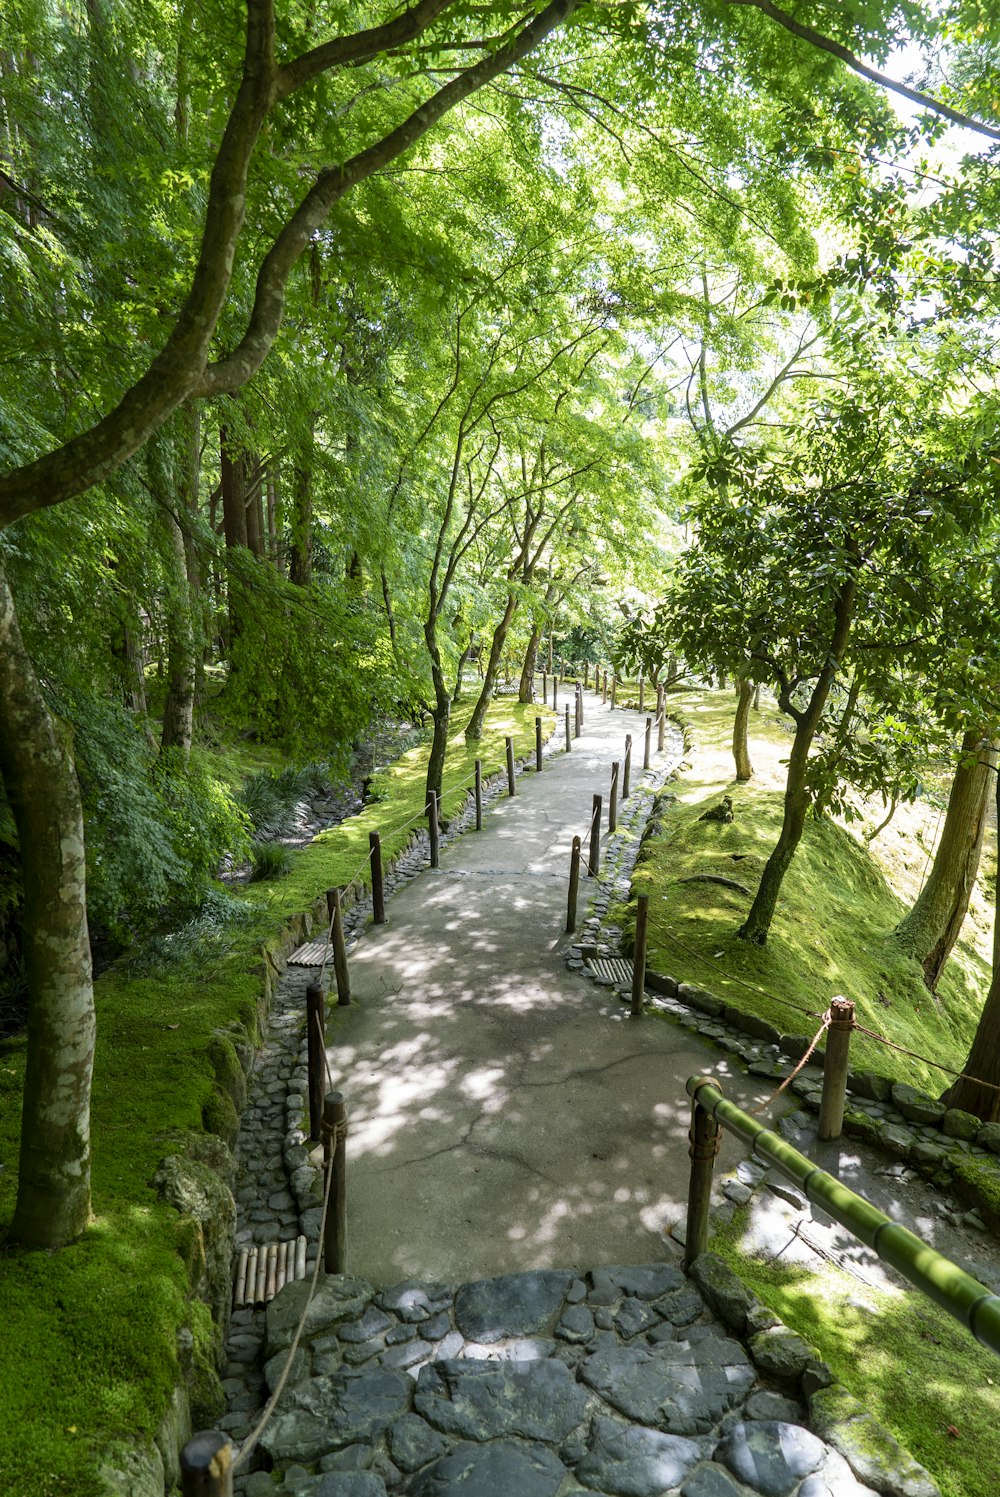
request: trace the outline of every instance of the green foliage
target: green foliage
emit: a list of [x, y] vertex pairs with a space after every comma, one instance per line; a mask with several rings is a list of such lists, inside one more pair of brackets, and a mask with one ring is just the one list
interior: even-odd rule
[[239, 793], [239, 800], [249, 819], [255, 841], [272, 840], [290, 831], [295, 824], [298, 810], [304, 800], [329, 794], [333, 787], [328, 766], [320, 762], [301, 766], [286, 766], [277, 771], [263, 769], [245, 778]]
[[275, 841], [259, 841], [254, 843], [252, 850], [252, 867], [250, 877], [251, 882], [269, 881], [286, 876], [291, 871], [292, 861], [292, 852], [285, 844]]

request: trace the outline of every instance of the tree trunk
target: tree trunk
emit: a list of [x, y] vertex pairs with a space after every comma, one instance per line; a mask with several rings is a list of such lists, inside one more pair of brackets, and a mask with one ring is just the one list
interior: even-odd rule
[[471, 653], [472, 643], [471, 639], [462, 653], [457, 664], [455, 685], [452, 697], [452, 705], [459, 703], [462, 694], [463, 676], [465, 665]]
[[542, 626], [539, 622], [533, 626], [526, 650], [521, 675], [519, 689], [519, 702], [527, 704], [533, 703], [535, 699], [534, 692], [534, 677], [542, 632]]
[[265, 532], [262, 491], [263, 485], [263, 472], [258, 459], [251, 472], [251, 463], [245, 459], [244, 466], [249, 479], [246, 497], [246, 519], [247, 545], [253, 555], [259, 559], [265, 559]]
[[929, 876], [914, 905], [895, 929], [896, 944], [921, 963], [928, 988], [934, 990], [964, 921], [978, 869], [985, 826], [987, 801], [998, 753], [984, 740], [981, 731], [968, 731], [963, 738], [960, 761], [954, 775], [942, 833]]
[[29, 1248], [56, 1248], [76, 1240], [90, 1219], [90, 1097], [95, 1038], [91, 959], [87, 926], [83, 814], [68, 730], [50, 715], [19, 632], [12, 594], [0, 569], [0, 771], [17, 827], [25, 898], [23, 938], [29, 989], [27, 1059], [22, 1116], [18, 1191], [11, 1236]]
[[[1000, 862], [998, 862], [997, 876], [994, 893], [995, 912], [992, 980], [963, 1071], [969, 1079], [957, 1079], [942, 1097], [948, 1106], [962, 1109], [988, 1121], [1000, 1121]], [[1000, 827], [1000, 776], [994, 775], [998, 827]]]
[[508, 593], [505, 611], [494, 632], [490, 653], [479, 697], [465, 730], [466, 741], [481, 739], [486, 714], [493, 695], [508, 631], [518, 606], [518, 600], [513, 593]]
[[743, 677], [738, 680], [738, 700], [735, 714], [732, 746], [735, 764], [736, 778], [740, 782], [750, 780], [754, 774], [749, 755], [748, 742], [748, 720], [754, 690], [753, 683]]
[[311, 580], [312, 564], [313, 446], [313, 426], [310, 420], [303, 451], [293, 471], [293, 507], [291, 521], [291, 547], [289, 569], [289, 580], [298, 586], [307, 587]]
[[765, 945], [782, 882], [801, 838], [808, 806], [806, 775], [808, 756], [847, 644], [856, 596], [856, 582], [853, 573], [842, 585], [835, 607], [830, 647], [805, 710], [794, 710], [789, 689], [783, 690], [779, 700], [783, 710], [795, 720], [796, 726], [789, 762], [785, 793], [783, 823], [779, 838], [766, 864], [747, 919], [737, 932], [738, 937], [757, 945]]
[[441, 796], [450, 720], [451, 699], [444, 672], [433, 623], [425, 624], [425, 638], [431, 662], [432, 678], [435, 691], [435, 704], [432, 715], [433, 721], [433, 733], [425, 785], [425, 804], [429, 802], [432, 791]]
[[192, 744], [195, 689], [195, 639], [188, 583], [188, 571], [183, 532], [172, 514], [166, 510], [168, 558], [172, 574], [167, 598], [168, 686], [164, 704], [161, 743], [162, 749], [176, 748], [186, 760]]
[[220, 464], [224, 535], [227, 548], [248, 547], [245, 460], [242, 455], [235, 454], [229, 443], [227, 429], [220, 427]]

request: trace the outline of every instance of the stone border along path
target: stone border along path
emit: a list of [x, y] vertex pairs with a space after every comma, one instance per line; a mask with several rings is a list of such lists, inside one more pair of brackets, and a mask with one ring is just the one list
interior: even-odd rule
[[[381, 1497], [385, 1492], [466, 1497], [569, 1497], [575, 1493], [697, 1497], [870, 1497], [836, 1447], [878, 1480], [878, 1490], [906, 1497], [934, 1497], [937, 1488], [832, 1381], [813, 1351], [783, 1329], [719, 1261], [707, 1254], [694, 1268], [699, 1288], [666, 1262], [582, 1271], [548, 1268], [465, 1284], [459, 1289], [413, 1279], [381, 1291], [346, 1275], [321, 1280], [288, 1387], [261, 1443], [284, 1478], [259, 1471], [237, 1477], [237, 1494], [292, 1493], [321, 1497]], [[240, 1164], [238, 1246], [307, 1232], [314, 1256], [321, 1193], [301, 1129], [305, 1095], [304, 990], [316, 971], [290, 968], [275, 994], [269, 1041], [261, 1052], [237, 1150]], [[282, 1290], [265, 1315], [256, 1309], [234, 1312], [227, 1346], [229, 1411], [220, 1424], [238, 1441], [245, 1438], [280, 1371], [309, 1288], [305, 1281]], [[621, 931], [600, 923], [613, 899], [624, 899], [654, 791], [638, 770], [632, 795], [620, 810], [618, 835], [605, 843], [601, 880], [588, 886], [594, 911], [584, 922], [585, 938], [614, 944]], [[424, 847], [417, 847], [387, 881], [387, 894], [428, 867]], [[345, 919], [350, 946], [355, 946], [371, 905], [354, 906]], [[617, 709], [612, 720], [617, 737], [628, 725], [641, 746], [633, 714]], [[578, 942], [557, 942], [571, 970], [583, 966]], [[471, 809], [455, 821], [441, 847], [474, 819]], [[753, 1361], [727, 1331], [752, 1336]], [[504, 798], [505, 776], [496, 777], [488, 801]], [[805, 1429], [804, 1398], [821, 1438]], [[561, 720], [547, 750], [559, 751]], [[681, 1060], [684, 1075], [705, 1061]], [[601, 709], [588, 697], [588, 716]]]

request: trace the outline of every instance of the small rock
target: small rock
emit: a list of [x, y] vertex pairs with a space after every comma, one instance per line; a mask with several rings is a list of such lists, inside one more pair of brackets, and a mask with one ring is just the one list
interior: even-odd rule
[[760, 1332], [750, 1339], [749, 1349], [754, 1361], [761, 1370], [780, 1381], [797, 1383], [809, 1363], [816, 1359], [816, 1351], [783, 1325], [769, 1330]]
[[940, 1124], [946, 1110], [944, 1105], [909, 1085], [901, 1083], [893, 1084], [891, 1095], [893, 1104], [902, 1116], [912, 1122], [930, 1124]]
[[815, 1471], [823, 1462], [827, 1451], [823, 1442], [807, 1430], [793, 1424], [777, 1421], [738, 1423], [716, 1448], [714, 1459], [727, 1467], [737, 1479], [750, 1486], [764, 1497], [787, 1497], [801, 1480]]

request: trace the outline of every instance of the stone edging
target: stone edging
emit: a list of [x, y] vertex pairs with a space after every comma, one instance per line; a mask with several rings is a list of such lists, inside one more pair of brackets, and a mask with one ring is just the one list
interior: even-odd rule
[[687, 1271], [717, 1315], [744, 1342], [757, 1369], [780, 1385], [800, 1395], [808, 1408], [810, 1428], [844, 1457], [856, 1477], [886, 1497], [941, 1497], [929, 1474], [835, 1377], [816, 1349], [786, 1327], [772, 1311], [760, 1301], [719, 1256], [708, 1251], [695, 1259]]
[[[903, 1159], [938, 1188], [951, 1191], [972, 1210], [951, 1214], [970, 1226], [1000, 1235], [1000, 1123], [983, 1123], [974, 1115], [948, 1107], [914, 1088], [869, 1071], [852, 1069], [848, 1075], [848, 1102], [844, 1118], [844, 1131], [869, 1143], [896, 1159]], [[775, 1026], [699, 986], [648, 969], [646, 984], [657, 1008], [744, 1061], [750, 1074], [780, 1081], [788, 1077], [809, 1046], [812, 1037], [780, 1033]], [[610, 956], [622, 953], [622, 928], [603, 923], [611, 897], [627, 902], [631, 893], [630, 877], [641, 847], [633, 840], [641, 809], [648, 818], [641, 841], [656, 833], [667, 798], [661, 790], [650, 806], [636, 806], [625, 829], [627, 840], [620, 836], [610, 844], [600, 887], [592, 902], [595, 913], [585, 921], [583, 939], [567, 948], [568, 965], [581, 970], [588, 955]], [[813, 1052], [819, 1064], [806, 1065], [788, 1087], [810, 1111], [818, 1112], [822, 1085], [822, 1048]], [[688, 726], [680, 722], [685, 751], [691, 742]]]

